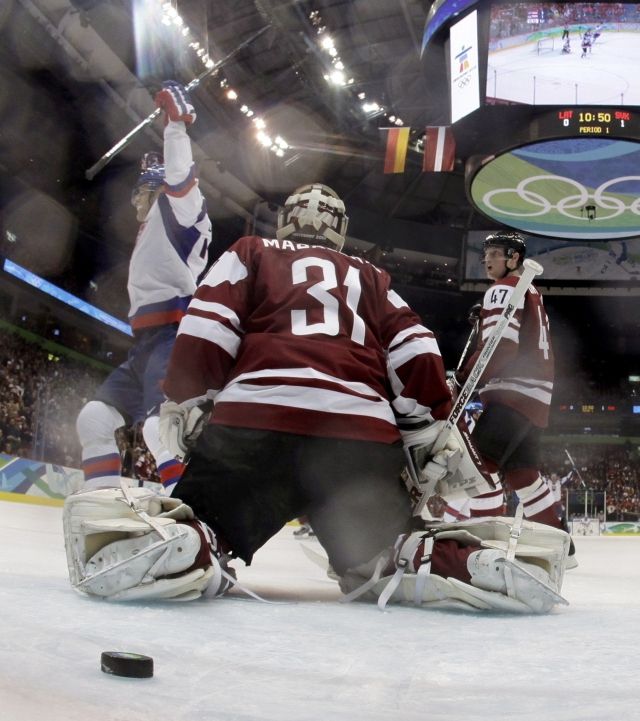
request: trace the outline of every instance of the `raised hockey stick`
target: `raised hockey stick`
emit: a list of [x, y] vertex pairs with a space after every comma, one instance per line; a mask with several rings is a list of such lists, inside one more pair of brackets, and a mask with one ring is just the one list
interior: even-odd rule
[[[457, 424], [461, 416], [497, 346], [507, 326], [535, 276], [539, 275], [543, 272], [543, 268], [538, 262], [526, 258], [523, 263], [523, 271], [492, 331], [459, 393], [456, 401], [432, 449], [432, 455], [436, 453], [443, 448], [452, 430]], [[436, 481], [425, 483], [418, 486], [420, 496], [414, 509], [414, 515], [419, 516], [428, 499], [434, 493]], [[413, 478], [415, 473], [408, 474]]]
[[565, 447], [565, 452], [570, 462], [572, 469], [576, 474], [582, 485], [585, 489], [587, 487], [585, 482], [582, 477], [572, 457], [567, 449]]
[[[85, 171], [85, 176], [88, 180], [92, 180], [110, 161], [126, 147], [130, 144], [133, 139], [142, 129], [151, 124], [156, 117], [161, 113], [161, 109], [157, 108], [129, 132], [99, 159], [95, 164]], [[188, 91], [194, 89], [205, 78], [213, 74], [223, 66], [243, 49], [252, 43], [269, 29], [270, 25], [266, 25], [247, 39], [237, 46], [225, 56], [188, 83], [184, 88]]]

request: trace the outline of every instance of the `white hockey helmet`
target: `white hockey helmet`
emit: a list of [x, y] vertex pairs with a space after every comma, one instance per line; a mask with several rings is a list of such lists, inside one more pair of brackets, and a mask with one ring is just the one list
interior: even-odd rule
[[300, 186], [288, 197], [278, 215], [278, 226], [276, 234], [277, 239], [290, 239], [305, 243], [328, 245], [340, 251], [344, 244], [348, 221], [344, 203], [332, 189], [319, 183]]

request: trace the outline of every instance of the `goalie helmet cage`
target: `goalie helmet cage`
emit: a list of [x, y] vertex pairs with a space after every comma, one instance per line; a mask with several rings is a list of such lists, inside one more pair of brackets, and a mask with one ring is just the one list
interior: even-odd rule
[[545, 52], [553, 52], [555, 45], [553, 36], [546, 36], [538, 39], [536, 46], [536, 50], [538, 55]]

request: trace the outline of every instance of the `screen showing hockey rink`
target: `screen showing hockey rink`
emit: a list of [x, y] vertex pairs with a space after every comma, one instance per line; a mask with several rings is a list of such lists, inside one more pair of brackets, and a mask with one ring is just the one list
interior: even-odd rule
[[640, 85], [637, 81], [640, 70], [640, 3], [526, 3], [492, 4], [490, 11], [486, 90], [486, 103], [491, 104], [559, 105], [640, 105]]

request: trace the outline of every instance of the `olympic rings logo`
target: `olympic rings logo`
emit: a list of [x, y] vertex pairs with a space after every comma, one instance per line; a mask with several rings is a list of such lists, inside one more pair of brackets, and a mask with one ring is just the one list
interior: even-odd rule
[[461, 79], [457, 83], [459, 88], [462, 88], [468, 85], [471, 81], [469, 74], [467, 74]]
[[[566, 217], [576, 220], [590, 220], [582, 215], [587, 202], [595, 203], [600, 210], [609, 211], [607, 215], [598, 214], [597, 219], [601, 221], [617, 217], [627, 211], [640, 216], [640, 196], [627, 205], [620, 199], [607, 194], [614, 185], [630, 181], [640, 181], [640, 176], [625, 176], [608, 180], [591, 193], [580, 183], [570, 178], [554, 175], [537, 175], [524, 179], [514, 188], [496, 188], [484, 194], [483, 201], [486, 206], [496, 213], [516, 217], [537, 217], [548, 214], [551, 210], [556, 210]], [[553, 182], [556, 191], [559, 184], [564, 183], [577, 192], [568, 195], [555, 204], [550, 201], [540, 192], [536, 192], [531, 186], [546, 181]], [[531, 212], [526, 211], [520, 212], [501, 209], [495, 203], [498, 196], [515, 194], [534, 208]]]

